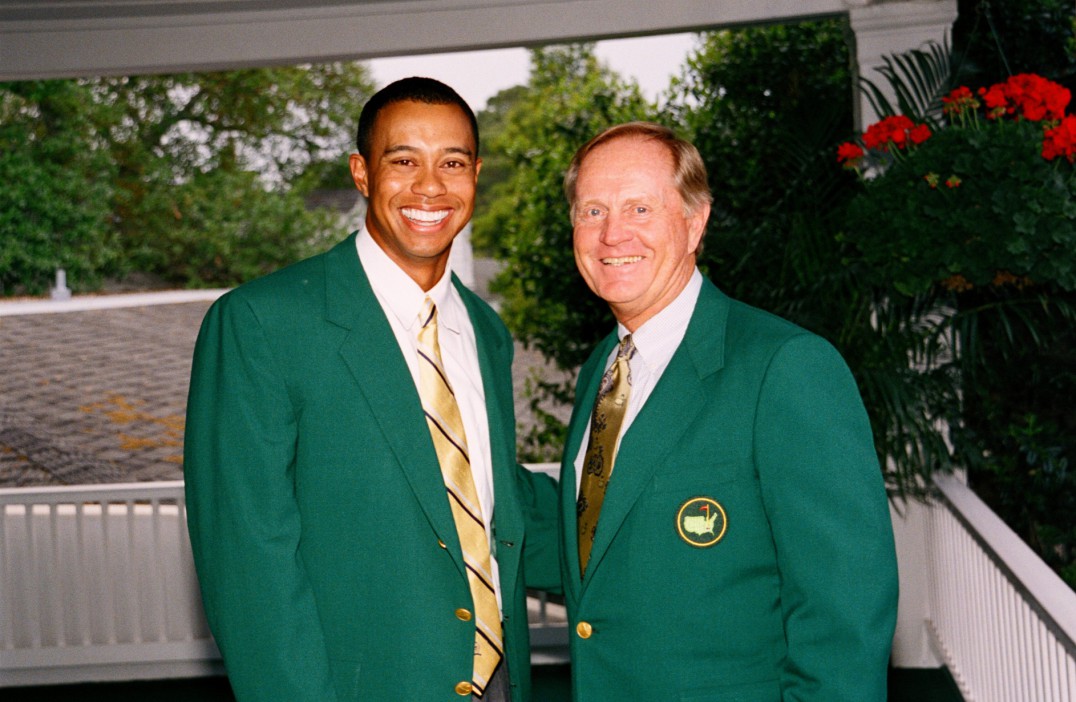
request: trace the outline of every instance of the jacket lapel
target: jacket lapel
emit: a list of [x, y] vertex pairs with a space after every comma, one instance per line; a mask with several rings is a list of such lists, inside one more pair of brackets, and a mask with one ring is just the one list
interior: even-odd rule
[[326, 317], [328, 322], [350, 330], [338, 350], [361, 394], [370, 407], [389, 448], [393, 453], [434, 531], [447, 546], [461, 572], [465, 572], [457, 533], [445, 492], [443, 480], [415, 385], [391, 328], [360, 264], [352, 235], [326, 254]]
[[[705, 281], [684, 338], [645, 404], [622, 438], [601, 512], [584, 587], [597, 569], [628, 515], [656, 471], [676, 449], [684, 433], [711, 398], [702, 388], [703, 380], [723, 367], [723, 352], [729, 301], [709, 281]], [[593, 403], [594, 390], [587, 395]]]
[[[493, 549], [497, 560], [503, 593], [513, 592], [519, 569], [521, 550], [523, 543], [523, 518], [516, 489], [516, 448], [514, 444], [514, 399], [512, 385], [502, 376], [498, 376], [497, 371], [510, 357], [502, 331], [492, 325], [490, 319], [478, 309], [479, 299], [453, 275], [453, 281], [464, 302], [475, 333], [477, 352], [486, 404], [486, 413], [489, 430], [495, 509], [492, 522]], [[498, 548], [498, 542], [512, 543], [514, 548]]]

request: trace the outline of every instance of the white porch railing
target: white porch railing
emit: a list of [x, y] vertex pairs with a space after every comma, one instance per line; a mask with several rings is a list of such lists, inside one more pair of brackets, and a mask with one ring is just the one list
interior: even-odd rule
[[[95, 681], [197, 677], [223, 674], [220, 655], [204, 619], [187, 532], [182, 481], [66, 487], [0, 489], [0, 687]], [[535, 664], [567, 661], [567, 628], [563, 607], [536, 595], [528, 601]]]
[[0, 490], [0, 686], [167, 677], [195, 677], [221, 673], [220, 656], [204, 621], [185, 524], [182, 481]]
[[934, 643], [968, 702], [1076, 702], [1076, 594], [1045, 563], [962, 482], [948, 475], [934, 478], [942, 498], [930, 512], [926, 534], [930, 605], [928, 627]]
[[[220, 659], [202, 614], [185, 525], [181, 481], [64, 488], [0, 488], [0, 687], [127, 679], [189, 677], [222, 674]], [[915, 658], [914, 641], [924, 630], [970, 702], [1076, 702], [1076, 595], [959, 481], [939, 477], [940, 502], [907, 514], [918, 531], [909, 539], [906, 525], [898, 529], [898, 554], [902, 571], [902, 619], [913, 624], [899, 626], [894, 646], [895, 665], [931, 665], [905, 662]], [[567, 635], [563, 607], [533, 597], [529, 603], [535, 663], [565, 661]], [[920, 591], [903, 582], [908, 574], [925, 581]], [[531, 467], [555, 474], [554, 465]]]

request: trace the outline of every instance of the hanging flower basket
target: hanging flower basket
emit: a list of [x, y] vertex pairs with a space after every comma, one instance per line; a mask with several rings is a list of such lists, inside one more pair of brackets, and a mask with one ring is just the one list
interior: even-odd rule
[[845, 235], [898, 290], [910, 295], [922, 293], [937, 285], [959, 292], [977, 287], [1054, 283], [1069, 291], [1076, 286], [1076, 116], [1064, 114], [1070, 100], [1070, 91], [1037, 75], [1023, 74], [975, 93], [963, 86], [943, 98], [943, 123], [935, 126], [900, 115], [888, 117], [869, 127], [859, 141], [840, 145], [837, 161], [859, 174], [864, 188], [851, 204]]

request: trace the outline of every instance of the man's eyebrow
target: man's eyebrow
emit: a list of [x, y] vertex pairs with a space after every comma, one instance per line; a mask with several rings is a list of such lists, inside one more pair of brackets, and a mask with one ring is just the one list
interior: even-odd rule
[[[403, 152], [415, 152], [419, 150], [417, 147], [405, 144], [400, 144], [387, 147], [383, 153], [386, 155], [391, 155]], [[461, 154], [473, 159], [473, 152], [470, 148], [458, 146], [444, 148], [441, 153], [448, 154]]]
[[465, 155], [470, 158], [473, 158], [473, 153], [471, 149], [464, 147], [449, 147], [444, 150], [444, 153], [457, 154]]

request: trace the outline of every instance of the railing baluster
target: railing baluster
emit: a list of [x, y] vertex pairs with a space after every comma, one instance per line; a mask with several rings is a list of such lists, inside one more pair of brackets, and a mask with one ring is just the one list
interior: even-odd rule
[[[0, 593], [8, 593], [8, 598], [12, 597], [14, 590], [14, 584], [12, 574], [11, 544], [9, 544], [6, 526], [10, 509], [7, 504], [0, 504]], [[9, 616], [0, 616], [0, 650], [11, 650], [15, 647], [13, 618]]]
[[154, 571], [159, 575], [155, 580], [156, 586], [153, 593], [154, 607], [156, 616], [157, 634], [157, 642], [163, 642], [167, 640], [168, 624], [167, 589], [167, 576], [168, 568], [163, 557], [162, 540], [161, 536], [163, 513], [160, 499], [154, 498], [150, 502], [152, 526], [152, 558], [154, 565]]
[[1076, 636], [1076, 594], [977, 498], [955, 478], [940, 476], [935, 478], [943, 498], [932, 511], [928, 524], [930, 596], [934, 630], [963, 694], [980, 702], [1075, 702]]
[[[105, 617], [104, 626], [106, 643], [114, 645], [118, 643], [116, 615], [117, 610], [116, 601], [117, 595], [116, 578], [106, 576], [102, 580], [105, 608]], [[101, 513], [101, 522], [103, 550], [102, 565], [105, 572], [114, 572], [110, 555], [113, 551], [112, 542], [111, 511], [109, 502], [107, 498], [100, 501]], [[127, 573], [122, 573], [121, 577], [127, 577]]]
[[29, 566], [25, 571], [23, 582], [22, 598], [26, 603], [28, 612], [27, 621], [30, 630], [31, 648], [40, 648], [42, 645], [40, 604], [38, 599], [33, 596], [37, 588], [35, 582], [39, 577], [40, 566], [38, 560], [33, 557], [35, 543], [34, 512], [34, 504], [26, 505], [25, 518], [25, 526], [26, 540], [24, 545], [25, 555], [25, 561]]
[[54, 645], [63, 646], [67, 644], [64, 621], [66, 602], [63, 596], [63, 571], [61, 538], [58, 521], [59, 517], [57, 504], [48, 504], [48, 511], [49, 535], [48, 541], [51, 552], [50, 566], [51, 576], [46, 578], [41, 585], [53, 579], [61, 580], [60, 588], [50, 587], [44, 587], [46, 600], [54, 629]]
[[144, 620], [143, 611], [143, 591], [141, 584], [145, 566], [140, 564], [137, 551], [137, 539], [135, 501], [131, 499], [125, 502], [126, 511], [125, 516], [125, 522], [127, 529], [127, 553], [128, 563], [133, 564], [124, 583], [127, 588], [126, 599], [128, 615], [130, 619], [130, 635], [132, 643], [143, 643], [145, 638], [143, 634]]
[[77, 626], [81, 645], [86, 646], [90, 645], [92, 638], [91, 621], [89, 615], [90, 609], [90, 591], [92, 586], [86, 574], [85, 555], [87, 547], [85, 530], [86, 526], [86, 519], [85, 502], [79, 500], [75, 506], [75, 536], [73, 585], [74, 589], [70, 596], [76, 603], [75, 609]]

